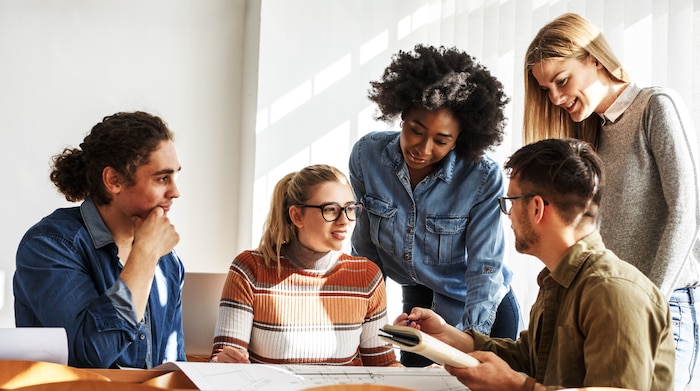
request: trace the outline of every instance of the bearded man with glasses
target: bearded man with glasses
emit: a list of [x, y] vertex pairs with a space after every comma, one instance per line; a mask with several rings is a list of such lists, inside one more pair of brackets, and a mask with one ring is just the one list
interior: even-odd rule
[[501, 211], [510, 217], [518, 251], [539, 258], [545, 267], [538, 276], [539, 294], [531, 310], [529, 328], [522, 332], [519, 339], [491, 338], [474, 330], [463, 332], [449, 325], [432, 310], [416, 307], [408, 314], [401, 314], [393, 323], [415, 327], [477, 358], [481, 364], [468, 368], [444, 367], [472, 390], [488, 389], [525, 391], [585, 387], [621, 387], [627, 389], [664, 391], [672, 389], [675, 355], [670, 310], [664, 295], [643, 273], [605, 248], [596, 226], [596, 221], [603, 183], [603, 168], [601, 160], [587, 143], [573, 139], [547, 139], [524, 147], [514, 153], [505, 165], [509, 177], [508, 196], [499, 198]]

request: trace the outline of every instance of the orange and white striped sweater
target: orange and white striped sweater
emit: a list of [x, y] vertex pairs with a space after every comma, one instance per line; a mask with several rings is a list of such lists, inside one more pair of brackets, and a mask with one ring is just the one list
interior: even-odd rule
[[383, 277], [377, 265], [363, 257], [355, 257], [339, 252], [332, 252], [337, 262], [326, 271], [303, 270], [283, 256], [281, 260], [281, 269], [266, 266], [260, 254], [254, 251], [245, 251], [236, 257], [232, 263], [222, 292], [212, 354], [220, 352], [226, 345], [248, 350], [251, 362], [281, 364], [317, 364], [383, 366], [397, 363], [393, 347], [378, 338], [379, 328], [387, 323], [386, 292]]

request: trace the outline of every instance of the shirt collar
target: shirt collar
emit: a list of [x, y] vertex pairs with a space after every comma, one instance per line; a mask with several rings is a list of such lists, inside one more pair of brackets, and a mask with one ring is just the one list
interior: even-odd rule
[[596, 252], [605, 250], [600, 233], [596, 230], [579, 241], [571, 247], [555, 270], [550, 273], [546, 268], [542, 271], [538, 277], [539, 284], [542, 285], [545, 278], [549, 276], [564, 288], [568, 288], [592, 252]]
[[114, 242], [113, 236], [107, 227], [91, 197], [87, 197], [80, 207], [81, 215], [94, 244], [95, 248], [100, 248]]
[[627, 110], [641, 90], [635, 83], [631, 82], [603, 114], [601, 116], [604, 126], [609, 122], [613, 123], [618, 120], [621, 115]]
[[[392, 168], [397, 175], [403, 170], [408, 170], [404, 160], [400, 145], [400, 131], [395, 138], [387, 144], [382, 153], [381, 160], [384, 165]], [[453, 149], [440, 161], [435, 171], [431, 174], [447, 183], [452, 181], [456, 163], [458, 158]]]

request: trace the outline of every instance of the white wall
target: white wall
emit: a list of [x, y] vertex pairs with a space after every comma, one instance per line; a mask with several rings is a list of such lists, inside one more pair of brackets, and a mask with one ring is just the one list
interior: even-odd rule
[[[77, 145], [96, 122], [106, 115], [123, 110], [146, 110], [162, 116], [175, 132], [183, 171], [178, 182], [182, 195], [171, 214], [182, 237], [177, 249], [189, 271], [225, 271], [235, 253], [256, 246], [268, 206], [270, 189], [282, 175], [311, 163], [324, 162], [346, 170], [348, 154], [354, 141], [367, 132], [389, 127], [371, 120], [374, 109], [366, 98], [369, 80], [377, 80], [395, 52], [422, 43], [460, 47], [476, 57], [501, 79], [513, 101], [508, 107], [508, 138], [492, 155], [501, 163], [521, 145], [522, 97], [522, 58], [531, 38], [543, 24], [566, 10], [582, 13], [599, 25], [629, 71], [642, 84], [668, 85], [679, 90], [700, 125], [700, 60], [695, 49], [700, 39], [700, 17], [691, 0], [238, 0], [0, 0], [0, 137], [3, 192], [0, 207], [0, 328], [13, 325], [11, 280], [16, 247], [25, 229], [57, 207], [68, 206], [48, 181], [49, 159], [64, 147]], [[516, 253], [506, 219], [507, 261], [516, 273], [514, 287], [526, 314], [537, 288], [534, 278], [542, 263]]]
[[[181, 195], [170, 215], [182, 237], [177, 249], [189, 271], [225, 271], [233, 254], [237, 233], [239, 177], [242, 171], [240, 161], [241, 126], [247, 121], [242, 111], [244, 94], [254, 102], [255, 88], [250, 96], [250, 82], [242, 77], [245, 69], [254, 75], [257, 64], [257, 43], [253, 46], [255, 55], [247, 57], [246, 37], [257, 39], [259, 2], [240, 0], [0, 0], [0, 145], [4, 146], [0, 157], [2, 192], [0, 234], [0, 327], [14, 326], [12, 283], [15, 252], [23, 231], [56, 208], [71, 205], [60, 196], [48, 178], [50, 158], [67, 146], [77, 146], [91, 127], [105, 116], [118, 111], [144, 110], [162, 116], [176, 135], [176, 143], [183, 169], [179, 177]], [[252, 6], [254, 16], [246, 17]]]

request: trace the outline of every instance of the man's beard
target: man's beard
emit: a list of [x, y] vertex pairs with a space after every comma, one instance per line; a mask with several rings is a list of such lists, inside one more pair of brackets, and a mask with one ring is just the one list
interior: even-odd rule
[[523, 213], [521, 217], [521, 221], [525, 222], [521, 226], [519, 230], [520, 234], [514, 231], [515, 239], [515, 246], [517, 251], [521, 253], [527, 253], [533, 246], [539, 242], [539, 237], [533, 229], [527, 216]]

